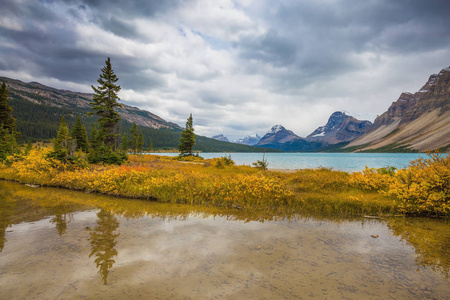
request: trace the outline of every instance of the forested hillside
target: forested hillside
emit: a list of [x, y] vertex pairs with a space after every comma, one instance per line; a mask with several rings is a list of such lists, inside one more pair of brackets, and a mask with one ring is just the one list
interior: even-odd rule
[[[60, 121], [63, 116], [70, 128], [74, 125], [78, 116], [80, 116], [89, 133], [98, 117], [86, 115], [90, 110], [89, 102], [91, 95], [87, 94], [54, 89], [37, 83], [27, 83], [4, 77], [0, 77], [0, 81], [5, 81], [10, 92], [10, 104], [13, 108], [13, 114], [17, 121], [17, 130], [21, 132], [22, 142], [31, 141], [49, 141], [56, 137]], [[176, 124], [168, 122], [151, 113], [134, 107], [124, 106], [120, 111], [122, 118], [120, 122], [121, 135], [125, 132], [129, 132], [134, 121], [136, 122], [138, 130], [142, 131], [144, 139], [144, 149], [148, 149], [151, 142], [154, 150], [170, 150], [177, 149], [181, 135], [182, 129]], [[266, 150], [261, 148], [219, 141], [201, 136], [196, 136], [195, 151], [212, 152], [260, 152]], [[275, 151], [268, 148], [267, 151]]]

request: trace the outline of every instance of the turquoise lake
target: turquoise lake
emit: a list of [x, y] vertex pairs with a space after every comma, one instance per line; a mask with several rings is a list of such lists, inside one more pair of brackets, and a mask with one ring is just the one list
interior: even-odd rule
[[[407, 167], [410, 162], [420, 157], [427, 157], [426, 153], [265, 153], [200, 153], [200, 155], [206, 159], [231, 155], [237, 165], [251, 165], [258, 160], [262, 160], [264, 154], [269, 164], [269, 169], [289, 169], [293, 170], [298, 169], [326, 167], [336, 170], [352, 172], [363, 170], [367, 166], [373, 168], [378, 168], [392, 166], [399, 169]], [[159, 155], [174, 156], [178, 155], [178, 153], [153, 153]]]

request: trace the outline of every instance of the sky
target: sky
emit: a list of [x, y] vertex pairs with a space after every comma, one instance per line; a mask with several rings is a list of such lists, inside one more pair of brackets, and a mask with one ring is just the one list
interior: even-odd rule
[[206, 136], [223, 134], [232, 140], [256, 133], [262, 136], [275, 124], [280, 124], [303, 138], [325, 123], [334, 111], [344, 111], [361, 119], [373, 119], [384, 112], [404, 92], [416, 92], [425, 84], [429, 76], [450, 65], [450, 1], [446, 0], [296, 0], [267, 1], [263, 0], [133, 0], [2, 0], [0, 12], [0, 75], [28, 82], [35, 81], [57, 88], [90, 93], [108, 56], [119, 79], [121, 102], [147, 110], [184, 127], [189, 114], [193, 114], [195, 133]]

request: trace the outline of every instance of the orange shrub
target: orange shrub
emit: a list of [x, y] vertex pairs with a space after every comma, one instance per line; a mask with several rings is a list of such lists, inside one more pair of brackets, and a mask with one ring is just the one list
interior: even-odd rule
[[390, 184], [388, 194], [394, 196], [399, 202], [399, 206], [401, 210], [408, 213], [425, 214], [450, 215], [450, 156], [446, 155], [431, 154], [429, 159], [420, 158], [412, 162], [409, 167], [398, 171], [395, 176], [395, 180]]

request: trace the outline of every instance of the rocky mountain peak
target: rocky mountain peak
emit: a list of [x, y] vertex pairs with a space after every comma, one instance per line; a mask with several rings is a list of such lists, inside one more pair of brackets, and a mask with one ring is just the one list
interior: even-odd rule
[[318, 128], [305, 139], [308, 141], [321, 142], [329, 145], [338, 143], [351, 141], [355, 139], [365, 133], [372, 124], [371, 122], [367, 121], [361, 121], [351, 116], [346, 115], [345, 112], [337, 111], [332, 114], [329, 118], [327, 124]]
[[270, 133], [274, 134], [278, 132], [286, 130], [282, 125], [274, 125], [269, 132]]
[[249, 135], [244, 138], [234, 141], [234, 143], [243, 144], [252, 146], [258, 144], [258, 143], [261, 139], [261, 137], [257, 134], [252, 134], [254, 135]]
[[362, 149], [392, 148], [405, 147], [412, 150], [424, 151], [436, 149], [440, 148], [449, 151], [450, 147], [450, 67], [446, 67], [437, 74], [432, 74], [420, 90], [413, 94], [405, 92], [401, 94], [397, 101], [393, 102], [386, 112], [376, 118], [372, 127], [368, 133], [354, 141], [349, 146], [358, 146]]
[[281, 125], [276, 125], [271, 128], [269, 132], [264, 135], [258, 143], [257, 146], [272, 144], [280, 144], [292, 141], [301, 138], [292, 132], [293, 131], [288, 130]]
[[218, 135], [212, 136], [212, 140], [213, 139], [221, 141], [230, 142], [227, 137], [226, 137], [222, 134]]
[[329, 118], [327, 123], [324, 127], [329, 130], [333, 130], [337, 128], [343, 123], [345, 118], [348, 117], [344, 112], [338, 111], [336, 112], [334, 112]]
[[442, 113], [449, 109], [449, 103], [448, 98], [450, 94], [450, 67], [442, 69], [438, 74], [432, 74], [425, 85], [417, 92], [413, 94], [408, 92], [403, 92], [400, 96], [397, 101], [393, 102], [387, 111], [378, 117], [374, 122], [373, 130], [383, 125], [388, 125], [396, 122], [407, 123], [412, 121], [419, 117], [424, 113], [431, 110], [440, 109]]

